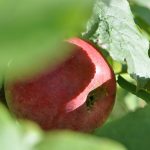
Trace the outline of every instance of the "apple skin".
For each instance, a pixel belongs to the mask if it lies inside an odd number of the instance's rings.
[[[17,117],[31,120],[37,122],[44,130],[59,129],[70,129],[78,131],[86,132],[90,132],[101,125],[106,119],[109,115],[112,109],[113,105],[115,101],[116,89],[116,83],[115,76],[111,68],[101,53],[96,50],[91,44],[81,39],[77,38],[72,38],[65,42],[75,46],[73,53],[69,58],[59,65],[53,70],[48,68],[43,72],[36,75],[36,76],[29,79],[10,81],[5,83],[5,92],[7,103],[10,109]]]

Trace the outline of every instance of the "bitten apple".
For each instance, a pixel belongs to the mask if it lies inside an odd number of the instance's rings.
[[[111,68],[102,54],[95,49],[92,45],[85,41],[81,39],[77,38],[72,38],[66,42],[75,46],[75,48],[72,55],[54,69],[47,68],[45,71],[38,74],[34,77],[28,79],[11,81],[5,83],[5,93],[7,102],[10,109],[17,117],[32,120],[38,123],[42,128],[46,130],[55,129],[70,129],[85,132],[89,132],[100,126],[105,120],[108,116],[113,106],[115,100],[116,90],[116,83],[114,74]]]

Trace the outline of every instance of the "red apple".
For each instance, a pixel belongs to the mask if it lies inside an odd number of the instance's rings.
[[[116,83],[114,74],[111,68],[108,64],[106,60],[101,53],[96,50],[91,44],[78,38],[73,38],[69,40],[68,39],[68,43],[75,46],[74,53],[65,61],[59,65],[53,70],[49,69],[49,68],[40,74],[36,75],[34,78],[26,79],[20,81],[19,79],[11,82],[6,82],[5,87],[5,92],[8,105],[11,111],[18,117],[19,117],[35,121],[45,130],[54,129],[69,129],[81,131],[85,132],[89,132],[100,126],[108,116],[113,106],[115,100],[116,90]]]

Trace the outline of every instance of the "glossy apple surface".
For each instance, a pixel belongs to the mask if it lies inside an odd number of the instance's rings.
[[[70,44],[75,46],[73,53],[69,58],[59,65],[53,70],[48,68],[43,72],[29,79],[10,81],[5,83],[5,93],[7,102],[10,109],[17,117],[19,117],[35,121],[45,130],[54,129],[69,129],[86,132],[89,132],[100,126],[105,120],[108,116],[113,106],[115,100],[116,90],[116,83],[114,74],[111,68],[106,61],[102,55],[92,45],[85,41],[81,39],[77,38],[73,38],[67,41]]]

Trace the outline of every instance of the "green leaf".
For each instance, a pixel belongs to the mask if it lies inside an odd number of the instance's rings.
[[[138,4],[142,6],[144,6],[148,8],[150,8],[150,1],[148,0],[130,0],[130,1]]]
[[[1,0],[0,3],[0,75],[3,76],[8,67],[11,74],[18,74],[24,72],[32,72],[39,69],[47,64],[51,64],[55,63],[60,59],[64,57],[68,52],[67,48],[62,48],[60,42],[66,39],[79,34],[83,28],[90,14],[92,5],[92,0],[87,1],[85,0],[49,0],[22,0],[20,1],[16,0]]]
[[[125,147],[120,144],[119,143],[105,138],[101,138],[99,139],[95,137],[89,135],[78,133],[67,131],[56,131],[54,132],[50,132],[41,143],[39,143],[35,149],[36,150],[49,150],[47,149],[54,150],[125,150]]]
[[[20,126],[20,125],[17,121],[13,120],[9,113],[6,111],[6,107],[5,109],[0,103],[0,148],[3,150],[31,150],[34,145],[41,139],[41,135],[38,129],[38,128],[34,127],[36,126],[34,125],[33,124],[31,129],[31,124],[27,126],[28,125]]]
[[[106,137],[117,141],[120,142],[126,146],[128,150],[147,150],[150,146],[150,141],[149,143],[150,135],[150,118],[149,120],[150,112],[150,106],[146,106],[146,107],[142,109],[138,109],[138,110],[132,113],[130,113],[124,117],[115,121],[111,122],[107,124],[101,128],[96,129],[95,134],[96,135],[100,137]]]
[[[149,8],[142,5],[142,4],[140,5],[139,3],[133,2],[135,3],[130,3],[132,4],[131,7],[133,13],[135,17],[135,21],[137,25],[141,28],[141,30],[148,38],[150,41],[150,6]],[[146,32],[143,32],[144,31]]]
[[[116,141],[104,138],[99,139],[94,136],[68,131],[59,131],[43,133],[35,124],[28,121],[22,121],[20,120],[18,121],[11,117],[10,115],[4,106],[0,104],[0,148],[3,150],[45,150],[49,149],[54,150],[71,150],[84,150],[82,149],[91,150],[126,150],[124,146]]]
[[[141,83],[144,83],[143,87],[146,83],[145,79],[149,79],[150,77],[150,60],[148,55],[149,43],[147,39],[140,32],[137,28],[136,24],[134,22],[133,16],[131,12],[130,7],[127,1],[128,0],[97,0],[97,2],[95,5],[93,15],[87,26],[87,31],[85,32],[85,36],[91,40],[98,45],[98,46],[106,49],[112,57],[114,59],[121,62],[126,62],[128,66],[128,73],[134,77],[139,82],[138,85],[141,85]]]

